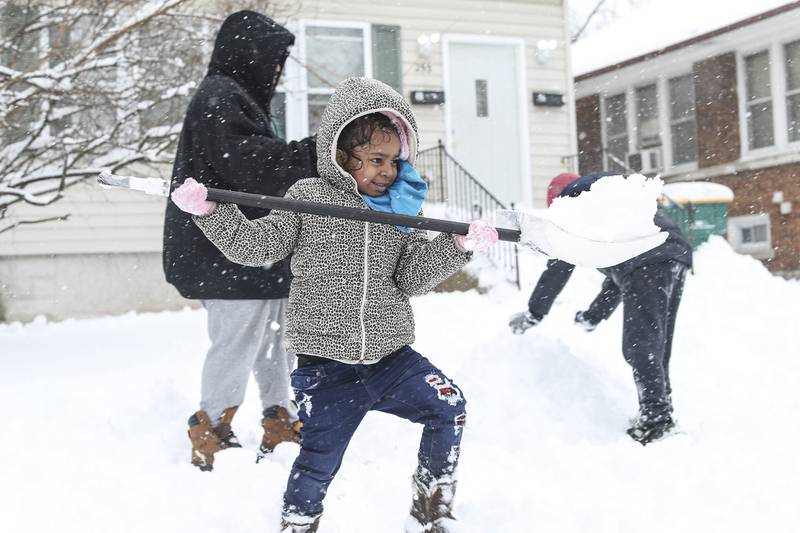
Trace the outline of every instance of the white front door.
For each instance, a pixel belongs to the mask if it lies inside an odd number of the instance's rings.
[[[448,145],[452,154],[481,184],[506,205],[523,201],[524,166],[522,144],[527,143],[527,139],[521,139],[523,129],[520,122],[526,119],[526,112],[521,107],[517,46],[512,44],[449,42],[446,104],[449,117]]]

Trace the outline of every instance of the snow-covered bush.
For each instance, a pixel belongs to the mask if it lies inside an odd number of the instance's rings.
[[[43,206],[58,200],[65,188],[106,168],[116,171],[134,163],[153,165],[153,173],[169,169],[186,105],[193,89],[205,73],[216,30],[224,17],[236,9],[254,8],[279,19],[289,14],[286,4],[271,2],[208,2],[196,0],[12,0],[0,3],[0,219],[6,207],[20,201]]]

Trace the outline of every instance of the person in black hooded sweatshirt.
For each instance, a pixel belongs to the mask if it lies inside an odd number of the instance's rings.
[[[659,246],[622,263],[599,270],[606,276],[600,292],[586,311],[577,312],[575,323],[588,331],[594,330],[598,323],[609,317],[622,301],[624,314],[622,348],[625,359],[632,368],[639,399],[639,412],[627,432],[630,437],[644,445],[662,436],[674,426],[669,369],[673,333],[687,269],[692,266],[692,248],[677,226],[665,211],[658,207],[653,222],[669,235],[667,240]],[[554,301],[568,281],[575,267],[569,263],[555,259],[549,261],[529,299],[528,310],[512,315],[509,324],[514,334],[521,334],[539,323],[549,311]],[[548,189],[547,206],[557,197],[575,197],[589,190],[597,180],[612,173],[595,173],[584,177],[560,175],[553,179]]]
[[[250,373],[254,374],[262,400],[264,434],[261,447],[262,453],[270,452],[280,441],[299,441],[296,409],[289,395],[289,375],[294,365],[294,356],[285,352],[282,340],[285,308],[290,284],[288,261],[277,262],[268,268],[246,267],[227,260],[192,221],[190,216],[168,201],[165,215],[163,261],[166,278],[184,298],[200,299],[208,314],[208,332],[211,344],[203,365],[200,408],[189,420],[189,435],[192,445],[191,463],[206,471],[213,468],[214,452],[239,445],[231,429],[231,420],[243,400]],[[316,177],[316,142],[314,137],[288,143],[276,136],[271,123],[270,103],[295,36],[266,16],[250,11],[241,11],[228,16],[218,32],[208,71],[188,106],[174,164],[171,191],[190,177],[210,187],[281,197],[297,179]],[[264,217],[269,211],[252,208],[241,208],[249,219]]]

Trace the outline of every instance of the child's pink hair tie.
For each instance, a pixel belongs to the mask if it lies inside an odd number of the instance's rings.
[[[405,160],[409,160],[410,152],[407,134],[405,124],[399,115],[390,111],[381,111],[382,114],[388,117],[397,131],[401,146],[400,159]]]

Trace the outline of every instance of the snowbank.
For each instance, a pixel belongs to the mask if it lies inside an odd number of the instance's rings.
[[[800,284],[771,276],[756,260],[734,254],[722,239],[714,237],[698,251],[695,276],[689,276],[677,327],[672,369],[677,417],[682,433],[643,449],[624,434],[628,417],[635,413],[635,389],[620,352],[620,311],[591,334],[574,327],[572,317],[592,300],[603,277],[596,271],[579,269],[545,321],[524,336],[511,336],[506,325],[509,314],[524,309],[530,288],[545,265],[543,259],[521,253],[526,289],[522,292],[500,283],[487,292],[433,294],[414,300],[417,322],[417,349],[429,356],[459,383],[469,401],[456,510],[464,532],[628,533],[633,532],[677,533],[706,531],[790,533],[797,530],[800,465],[796,458],[800,334],[795,322],[800,313]],[[233,425],[246,447],[219,454],[213,474],[191,468],[185,422],[197,403],[202,357],[207,344],[203,311],[188,311],[0,327],[0,403],[6,405],[0,449],[0,495],[3,530],[16,533],[175,533],[276,533],[281,495],[297,446],[281,445],[269,460],[253,463],[260,436],[258,398],[253,386]],[[410,482],[420,427],[374,412],[357,432],[329,494],[320,533],[399,532],[410,503]]]

